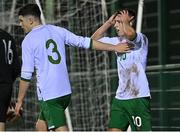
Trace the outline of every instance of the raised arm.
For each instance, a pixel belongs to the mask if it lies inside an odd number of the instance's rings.
[[[103,37],[104,33],[112,26],[114,26],[115,22],[115,19],[117,15],[117,13],[116,13],[114,14],[99,28],[95,31],[95,32],[91,37],[93,40],[93,44],[92,48],[98,50],[105,50],[118,52],[122,53],[129,52],[129,49],[130,51],[133,47],[133,45],[126,43],[120,43],[116,45],[111,45],[107,43],[102,43],[94,40],[98,40]]]
[[[115,14],[111,16],[101,27],[97,29],[93,35],[91,37],[92,39],[97,40],[103,37],[104,33],[112,26],[114,26],[115,22],[114,18],[116,17],[116,14]]]

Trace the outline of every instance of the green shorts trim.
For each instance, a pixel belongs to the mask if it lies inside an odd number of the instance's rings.
[[[119,100],[115,98],[112,101],[111,109],[110,114],[109,128],[118,128],[122,130],[123,131],[127,130],[127,129],[130,124],[132,132],[133,131],[151,131],[151,121],[150,102],[150,98],[146,97],[145,98],[141,98],[125,100]]]
[[[40,101],[41,110],[40,112],[39,119],[42,120],[46,121],[48,125],[48,129],[50,130],[63,126],[67,125],[66,124],[65,110],[69,104],[70,103],[71,95],[67,95],[62,97],[61,97],[45,101]]]

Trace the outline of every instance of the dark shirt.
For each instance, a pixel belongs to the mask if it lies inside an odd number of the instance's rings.
[[[4,31],[0,29],[0,84],[13,83],[17,77],[20,73],[20,65],[18,57],[16,50],[16,47],[15,42],[11,35]]]

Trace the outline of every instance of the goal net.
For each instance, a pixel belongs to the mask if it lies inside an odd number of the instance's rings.
[[[67,47],[66,49],[67,61],[68,69],[73,92],[72,97],[72,101],[69,107],[70,116],[72,125],[74,131],[100,131],[107,130],[108,117],[109,111],[109,107],[111,99],[110,81],[109,70],[109,59],[108,52],[103,52],[92,50],[79,49],[74,47]],[[110,4],[117,0],[113,0],[107,3],[105,0],[41,0],[40,3],[45,17],[46,23],[54,24],[68,29],[76,34],[84,36],[91,36],[94,31],[107,19],[107,12],[106,5]],[[1,28],[7,30],[15,39],[19,47],[19,56],[21,56],[20,51],[20,45],[25,35],[20,27],[18,22],[18,18],[17,14],[20,7],[28,3],[35,3],[35,0],[1,0],[0,6]],[[36,79],[34,76],[33,78],[24,103],[24,111],[23,118],[17,122],[12,124],[8,123],[6,128],[9,130],[35,130],[35,123],[38,117],[39,108],[37,99],[36,94]],[[17,79],[14,86],[13,96],[12,100],[16,100],[19,80]]]

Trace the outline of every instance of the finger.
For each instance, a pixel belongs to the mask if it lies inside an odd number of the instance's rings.
[[[127,44],[124,44],[124,48],[127,49],[131,47]]]
[[[18,106],[16,106],[15,111],[16,115],[19,115],[19,110]]]
[[[128,45],[129,48],[134,48],[136,46],[132,45]]]
[[[134,18],[134,16],[131,16],[130,19],[131,22]]]
[[[132,51],[130,50],[121,52],[122,53],[130,53]]]
[[[123,14],[126,14],[126,10],[123,10]]]
[[[112,15],[112,20],[114,20],[117,15],[115,14]]]
[[[12,107],[11,103],[9,106],[10,110]]]
[[[132,51],[131,48],[129,48],[125,49],[126,52],[131,51]]]
[[[118,14],[117,17],[117,18],[121,18],[122,14]]]
[[[129,50],[130,49],[134,49],[134,45],[128,45]]]
[[[120,15],[124,14],[124,12],[122,11],[120,11]]]
[[[20,116],[19,110],[15,111],[15,114],[18,116]]]
[[[124,52],[126,53],[130,53],[132,51],[130,50],[126,51]]]
[[[125,10],[125,14],[129,15],[127,14],[129,14],[128,10]]]

